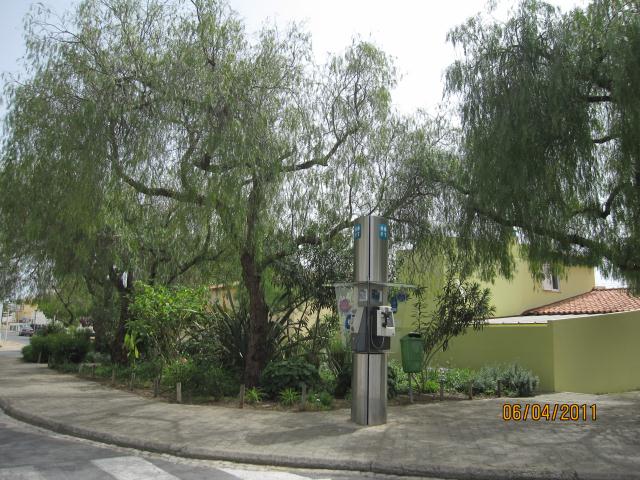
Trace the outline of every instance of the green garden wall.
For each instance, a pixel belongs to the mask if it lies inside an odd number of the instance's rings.
[[[471,331],[451,341],[448,349],[436,356],[432,364],[438,366],[464,367],[474,369],[478,369],[485,365],[516,362],[520,365],[533,371],[540,379],[539,390],[544,391],[554,391],[554,357],[552,331],[547,325],[540,325],[495,325],[485,326],[482,331]]]
[[[562,320],[552,322],[555,371],[555,390],[588,393],[602,393],[640,390],[640,312],[636,311]]]

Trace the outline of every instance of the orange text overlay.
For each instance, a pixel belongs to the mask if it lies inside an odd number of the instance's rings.
[[[588,421],[596,421],[597,417],[597,408],[596,404],[559,403],[551,404],[527,403],[504,403],[502,410],[502,419],[505,421]]]

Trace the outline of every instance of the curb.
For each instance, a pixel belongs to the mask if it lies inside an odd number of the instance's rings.
[[[386,463],[376,460],[370,462],[304,458],[281,455],[266,455],[255,453],[219,451],[204,449],[187,445],[177,445],[160,442],[135,440],[125,436],[105,433],[62,423],[49,418],[23,411],[4,398],[0,398],[0,408],[8,415],[20,421],[55,432],[111,445],[199,460],[227,461],[238,463],[292,468],[368,472],[377,474],[464,480],[555,480],[577,479],[592,480],[639,480],[640,475],[626,474],[605,474],[579,473],[574,470],[559,471],[524,469],[510,470],[481,467],[467,468],[446,467],[435,465],[428,467],[419,467]]]

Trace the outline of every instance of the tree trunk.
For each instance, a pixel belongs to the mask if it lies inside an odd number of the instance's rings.
[[[245,362],[245,384],[250,387],[257,386],[261,373],[267,362],[267,347],[266,343],[268,328],[268,310],[261,284],[261,277],[258,271],[255,256],[246,250],[241,256],[241,261],[243,280],[249,296],[249,336],[247,354]]]
[[[124,340],[126,332],[126,325],[129,319],[129,306],[133,289],[133,274],[127,271],[127,280],[125,282],[123,273],[119,273],[114,270],[112,278],[115,282],[119,297],[120,303],[120,311],[117,325],[111,349],[111,355],[113,363],[122,364],[126,364],[128,359],[124,344]]]

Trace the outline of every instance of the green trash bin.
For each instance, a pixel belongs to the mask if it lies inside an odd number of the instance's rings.
[[[413,332],[400,338],[402,364],[403,370],[407,373],[418,373],[422,371],[422,366],[424,355],[424,346],[421,334]]]

